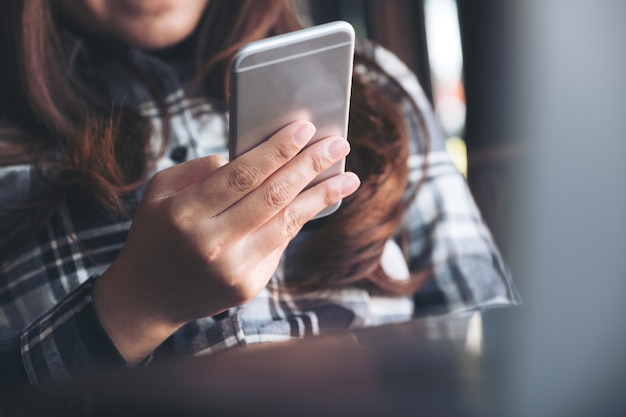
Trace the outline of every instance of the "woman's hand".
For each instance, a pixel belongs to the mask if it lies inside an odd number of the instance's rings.
[[[359,187],[359,180],[353,172],[338,175],[302,191],[317,175],[347,155],[350,147],[345,139],[336,137],[321,140],[303,149],[316,129],[308,122],[296,122],[284,128],[268,140],[230,163],[220,157],[212,156],[189,161],[158,173],[150,183],[136,213],[126,244],[119,257],[95,283],[94,302],[99,319],[122,355],[131,363],[139,362],[181,326],[191,320],[212,315],[252,299],[264,288],[274,272],[287,245],[305,223],[323,209],[354,192]]]

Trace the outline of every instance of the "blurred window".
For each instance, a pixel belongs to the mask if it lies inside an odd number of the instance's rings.
[[[465,125],[466,109],[465,92],[463,80],[463,58],[457,5],[455,0],[424,0],[425,25],[428,54],[430,66],[430,75],[433,92],[433,106],[444,130],[448,138],[446,145],[460,171],[466,176],[467,170],[467,158],[465,144],[463,140]]]

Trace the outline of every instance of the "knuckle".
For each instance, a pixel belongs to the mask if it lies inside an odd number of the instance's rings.
[[[212,265],[218,261],[222,257],[225,250],[225,244],[217,241],[213,241],[202,251],[202,260],[206,266]]]
[[[341,193],[339,189],[340,188],[332,188],[327,192],[326,192],[324,196],[324,200],[325,206],[329,206],[335,203],[341,199]]]
[[[282,165],[283,164],[290,160],[294,156],[295,152],[291,149],[286,147],[287,146],[281,146],[273,148],[273,152],[272,155],[276,162]]]
[[[341,195],[340,190],[336,187],[327,186],[323,188],[323,191],[320,196],[321,202],[325,207],[329,206],[335,203],[341,199]]]
[[[161,218],[164,223],[171,225],[176,232],[180,233],[186,230],[186,226],[192,221],[192,208],[188,206],[182,205],[179,201],[174,199],[175,200],[166,200],[161,205],[162,214]]]
[[[313,155],[310,159],[310,166],[313,171],[317,174],[321,173],[327,166],[327,164],[326,159],[319,155]]]
[[[228,259],[228,254],[231,247],[231,243],[227,238],[221,237],[222,238],[215,237],[209,240],[211,241],[202,240],[192,247],[195,247],[193,256],[198,258],[200,262],[207,271],[212,271],[211,274],[218,273],[223,270],[223,266]]]
[[[236,167],[229,171],[227,178],[227,187],[237,192],[242,192],[247,191],[255,187],[257,182],[257,175],[255,175],[254,171],[246,166],[242,165]]]
[[[294,209],[287,207],[282,213],[282,229],[286,237],[296,236],[301,227],[301,223],[300,218]]]
[[[274,181],[269,184],[267,190],[265,194],[265,203],[271,207],[281,207],[287,204],[290,200],[290,194],[284,182],[280,181]]]

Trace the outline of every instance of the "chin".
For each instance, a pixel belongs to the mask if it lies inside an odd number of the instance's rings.
[[[175,45],[181,42],[192,34],[194,27],[189,27],[181,28],[174,25],[155,25],[151,27],[143,27],[142,30],[137,30],[139,25],[134,25],[126,30],[119,30],[117,35],[123,41],[135,47],[145,50],[155,50],[164,49]]]

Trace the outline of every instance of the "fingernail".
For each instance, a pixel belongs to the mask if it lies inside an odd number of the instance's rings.
[[[300,127],[295,133],[293,139],[295,144],[300,147],[304,147],[308,143],[315,133],[316,129],[312,123],[306,123]]]
[[[345,174],[341,184],[341,194],[343,198],[353,193],[357,190],[360,185],[360,180],[357,175],[352,174],[349,173]]]
[[[330,157],[332,161],[337,161],[347,155],[350,149],[348,142],[344,139],[337,139],[330,143],[328,150]]]

